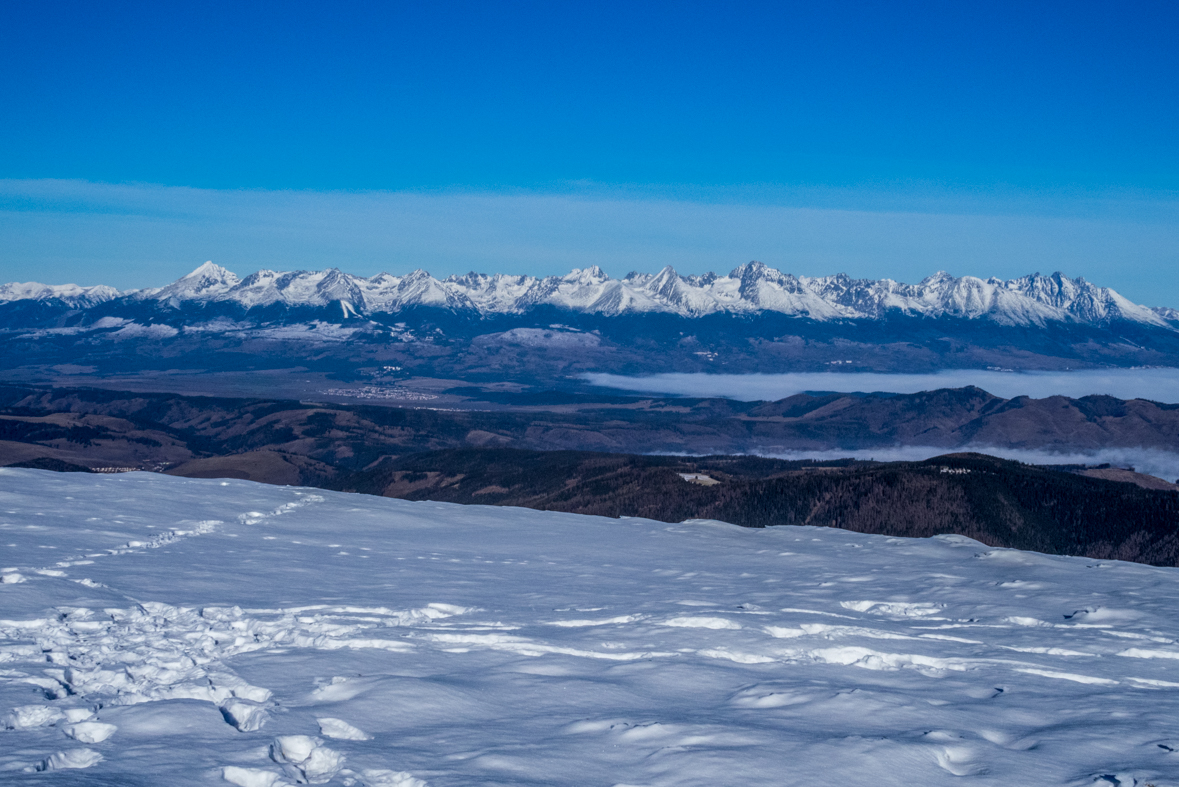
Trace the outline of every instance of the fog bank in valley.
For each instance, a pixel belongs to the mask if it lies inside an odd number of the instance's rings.
[[[800,393],[817,391],[914,393],[927,390],[976,386],[1004,399],[1022,396],[1041,398],[1057,395],[1075,398],[1102,394],[1124,399],[1140,398],[1169,403],[1179,401],[1179,369],[1171,368],[1092,369],[1069,371],[1008,372],[996,370],[947,370],[934,373],[904,374],[837,372],[738,375],[694,373],[671,373],[640,377],[596,373],[584,376],[588,381],[599,386],[630,391],[700,397],[721,397],[747,401],[782,399]]]

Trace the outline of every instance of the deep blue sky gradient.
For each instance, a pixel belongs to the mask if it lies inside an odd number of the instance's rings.
[[[715,2],[145,3],[47,2],[7,4],[0,28],[0,179],[143,183],[217,190],[391,191],[619,195],[623,198],[863,209],[900,200],[901,210],[1102,216],[1107,207],[1125,222],[1170,220],[1179,182],[1179,3],[874,2],[796,3]],[[159,252],[161,271],[191,267],[206,257],[198,242],[188,256]],[[24,218],[9,216],[0,232],[25,233]],[[29,211],[28,205],[0,195],[0,211]],[[20,236],[24,255],[37,255],[34,236]],[[954,261],[916,260],[930,272]],[[1114,286],[1124,259],[1108,270]]]
[[[912,180],[978,186],[1179,188],[1179,5],[1172,2],[644,3],[92,3],[8,4],[0,34],[3,177],[134,181],[208,187],[395,189],[446,186],[538,186],[582,179],[602,183],[725,185],[755,183],[847,185]]]

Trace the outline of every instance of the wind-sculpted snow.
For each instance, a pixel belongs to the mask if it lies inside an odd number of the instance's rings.
[[[1177,328],[1175,311],[1164,307],[1150,308],[1134,304],[1113,290],[1056,273],[1050,276],[1035,274],[1011,280],[956,277],[941,271],[913,285],[888,280],[856,280],[845,275],[800,277],[754,262],[739,266],[727,275],[682,276],[669,266],[655,274],[632,273],[620,280],[609,277],[597,266],[548,277],[474,273],[437,280],[421,269],[401,277],[384,273],[368,278],[352,276],[338,270],[281,272],[263,270],[243,278],[210,262],[166,287],[119,293],[111,288],[52,287],[33,283],[0,285],[0,301],[28,299],[62,301],[76,307],[93,306],[121,296],[128,304],[156,303],[178,308],[187,303],[231,302],[246,309],[275,306],[336,308],[339,318],[397,312],[414,307],[432,307],[487,315],[521,314],[541,305],[607,316],[649,312],[668,313],[690,318],[719,313],[750,314],[773,312],[819,320],[878,319],[893,314],[938,318],[987,319],[1002,325],[1044,326],[1052,322],[1104,325],[1118,320],[1165,328]]]
[[[92,476],[0,469],[0,782],[23,783],[169,784],[289,785],[298,783],[412,787],[485,784],[604,785],[951,785],[1165,785],[1179,780],[1179,575],[1175,570],[994,549],[961,537],[909,540],[811,528],[747,530],[705,520],[678,524],[394,500],[228,481],[182,479],[152,474]]]

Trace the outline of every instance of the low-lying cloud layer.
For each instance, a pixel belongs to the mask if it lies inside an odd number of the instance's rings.
[[[882,461],[920,461],[949,453],[976,452],[1034,465],[1052,465],[1073,464],[1092,465],[1108,463],[1116,467],[1129,468],[1179,484],[1179,453],[1155,449],[1135,448],[1100,449],[1095,451],[1068,451],[1060,452],[1006,448],[991,446],[971,446],[958,449],[924,446],[893,446],[891,447],[856,450],[782,451],[762,454],[769,457],[791,460],[811,459],[828,460],[847,458]]]
[[[701,397],[719,397],[747,401],[771,401],[810,391],[914,393],[921,391],[976,386],[1004,399],[1022,396],[1041,398],[1058,395],[1076,398],[1100,393],[1123,399],[1139,398],[1168,403],[1179,401],[1179,368],[1119,369],[1056,372],[1002,372],[986,370],[948,370],[930,374],[830,373],[749,374],[741,375],[671,373],[637,377],[598,373],[585,375],[593,385],[636,392]]]

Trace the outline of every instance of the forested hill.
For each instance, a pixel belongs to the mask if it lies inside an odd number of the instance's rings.
[[[334,488],[407,499],[515,506],[618,517],[633,516],[675,522],[693,518],[711,518],[745,526],[806,525],[838,527],[858,532],[913,537],[958,533],[992,546],[1173,566],[1179,565],[1179,491],[1154,489],[973,454],[946,455],[923,462],[790,462],[749,457],[691,458],[567,452],[540,452],[509,449],[463,449],[421,453],[333,482]]]

